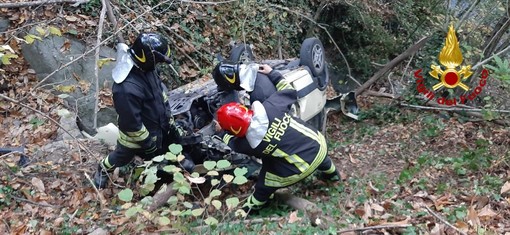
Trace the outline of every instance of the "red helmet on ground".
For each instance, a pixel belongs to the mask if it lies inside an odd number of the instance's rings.
[[[237,137],[244,137],[250,124],[253,115],[253,111],[249,109],[245,106],[235,102],[231,102],[224,105],[219,108],[217,112],[217,118],[220,125],[222,129],[227,131]]]

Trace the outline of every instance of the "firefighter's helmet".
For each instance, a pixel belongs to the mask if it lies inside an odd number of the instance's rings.
[[[241,83],[239,75],[240,69],[239,64],[234,62],[228,61],[220,61],[216,66],[213,72],[213,78],[218,86],[219,90],[229,91],[234,90],[243,90],[239,83]]]
[[[253,111],[249,109],[245,106],[235,102],[231,102],[224,105],[219,108],[217,112],[217,119],[222,129],[227,131],[237,137],[243,137],[245,136],[253,116]]]
[[[170,47],[166,39],[161,36],[161,35],[153,33],[141,33],[136,39],[130,49],[129,52],[133,60],[138,67],[145,71],[154,70],[157,63],[165,62],[167,63],[171,63],[170,55],[171,53]]]

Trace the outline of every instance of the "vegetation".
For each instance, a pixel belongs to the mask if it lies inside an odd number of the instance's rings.
[[[0,6],[0,12],[8,18],[9,26],[0,39],[0,143],[12,146],[26,145],[28,154],[36,156],[26,168],[18,166],[21,156],[15,153],[0,154],[0,233],[74,234],[106,231],[113,234],[149,233],[230,234],[332,234],[356,231],[403,234],[502,234],[510,225],[509,201],[510,191],[509,160],[508,98],[510,77],[508,50],[510,44],[509,21],[510,4],[504,1],[413,1],[283,0],[201,1],[106,1],[92,0],[77,5],[63,4]],[[291,193],[316,204],[322,211],[322,226],[318,225],[308,211],[298,210],[277,200],[259,213],[248,215],[239,209],[254,183],[245,178],[245,168],[223,173],[232,163],[225,160],[204,162],[207,174],[187,174],[177,167],[167,166],[161,168],[161,162],[180,160],[182,146],[171,145],[168,153],[120,174],[116,172],[112,177],[116,184],[109,189],[96,192],[88,179],[99,157],[109,152],[107,148],[90,143],[79,147],[71,143],[47,156],[35,155],[46,143],[53,142],[59,127],[53,120],[59,120],[64,101],[43,87],[35,87],[38,81],[35,73],[25,61],[20,49],[50,36],[76,38],[96,47],[97,26],[104,27],[100,43],[113,47],[119,40],[117,30],[126,41],[132,41],[141,31],[157,31],[169,38],[173,51],[175,72],[165,67],[162,75],[172,87],[209,76],[217,53],[227,58],[231,43],[252,43],[257,59],[294,57],[299,54],[299,46],[306,37],[314,36],[321,39],[326,48],[334,93],[346,87],[356,89],[356,82],[363,83],[422,37],[431,37],[425,46],[385,73],[369,88],[375,95],[367,93],[358,96],[361,111],[360,120],[355,122],[335,113],[329,115],[327,135],[330,155],[342,172],[343,182],[332,184],[324,183],[313,176],[291,188]],[[466,82],[469,87],[477,87],[483,67],[491,72],[486,85],[476,99],[459,106],[438,106],[434,99],[429,101],[418,93],[413,73],[421,68],[424,76],[437,64],[449,25],[455,26],[465,65],[471,65],[474,73]],[[176,192],[162,207],[148,210],[155,200],[155,191],[164,191],[170,187]],[[452,99],[467,94],[461,88],[436,90],[436,96]],[[111,4],[118,27],[108,18],[99,26],[104,3]],[[158,188],[158,168],[172,176],[174,182]],[[74,87],[60,86],[57,90],[65,93]],[[429,88],[437,82],[430,78],[424,83]],[[109,63],[110,59],[101,58],[97,64]]]

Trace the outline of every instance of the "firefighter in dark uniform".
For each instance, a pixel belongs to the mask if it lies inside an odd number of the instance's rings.
[[[337,181],[341,179],[335,166],[327,155],[327,146],[325,138],[320,132],[302,120],[289,115],[291,105],[296,102],[297,97],[296,90],[282,78],[282,76],[268,65],[261,65],[260,72],[267,74],[270,80],[279,90],[266,99],[263,103],[256,101],[252,103],[251,109],[238,103],[229,103],[222,106],[217,112],[217,120],[221,128],[230,133],[223,135],[223,139],[234,151],[257,157],[262,159],[262,167],[254,192],[243,206],[244,210],[258,209],[267,202],[277,189],[287,187],[302,180],[317,170],[321,171],[321,177],[325,180]]]
[[[94,183],[99,188],[107,187],[108,175],[114,168],[126,165],[132,161],[136,154],[147,161],[158,155],[166,153],[168,145],[178,142],[180,134],[173,122],[167,95],[167,89],[158,76],[155,66],[159,63],[170,63],[170,49],[166,39],[157,34],[151,33],[142,33],[136,39],[130,49],[122,43],[117,46],[118,53],[117,64],[112,73],[113,78],[115,82],[112,87],[114,106],[118,116],[118,122],[119,134],[116,149],[99,162],[98,168],[94,176]]]
[[[239,91],[244,90],[248,93],[250,100],[250,104],[257,100],[261,102],[277,91],[277,89],[266,74],[259,72],[259,65],[254,63],[250,64],[237,63],[230,61],[220,61],[215,67],[212,74],[219,91],[232,91],[234,90]],[[235,74],[234,77],[224,76],[227,74]]]

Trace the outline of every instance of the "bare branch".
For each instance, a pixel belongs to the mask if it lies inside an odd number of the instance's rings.
[[[381,69],[374,74],[371,78],[360,87],[356,90],[356,95],[360,94],[374,83],[387,72],[391,69],[393,68],[408,57],[412,55],[422,47],[423,47],[430,38],[429,36],[428,36],[421,39],[401,54],[400,55],[396,57],[388,63]]]
[[[101,42],[102,34],[104,23],[104,19],[106,14],[107,8],[107,4],[108,4],[105,0],[101,0],[102,5],[102,9],[101,9],[98,28],[97,39],[95,54],[95,63],[94,67],[95,83],[95,97],[94,106],[93,125],[93,129],[97,129],[97,115],[99,111],[98,102],[99,104],[99,69],[98,65],[99,59],[100,46],[98,46]]]
[[[438,219],[445,224],[451,228],[455,230],[461,234],[463,235],[467,235],[468,234],[463,231],[454,226],[444,219],[437,214],[432,211],[428,206],[424,205],[422,205],[427,211]]]
[[[339,234],[351,232],[355,232],[371,230],[383,229],[398,228],[404,228],[412,226],[412,224],[390,224],[386,225],[370,226],[368,227],[358,228],[339,230],[338,229],[337,234]]]

